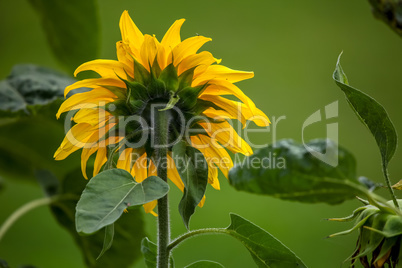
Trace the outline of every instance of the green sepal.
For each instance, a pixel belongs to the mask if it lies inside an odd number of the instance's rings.
[[[169,102],[167,103],[165,108],[159,110],[159,111],[163,111],[168,110],[173,108],[180,99],[180,97],[175,95],[176,94],[171,94],[171,96]]]
[[[374,261],[374,263],[375,263],[385,256],[397,242],[398,241],[398,237],[391,237],[393,238],[389,238],[385,239],[381,247],[381,250],[377,257]]]
[[[126,99],[127,94],[127,90],[126,88],[122,88],[114,86],[109,86],[99,85],[99,86],[104,88],[108,90],[114,94],[119,98],[117,99]]]
[[[116,101],[108,103],[104,106],[101,108],[103,108],[108,112],[114,116],[116,117],[123,116],[128,115],[126,114],[131,114],[133,111],[132,107],[128,106],[126,100],[116,100]]]
[[[160,75],[162,71],[159,65],[157,58],[158,58],[157,53],[154,60],[154,61],[151,68],[151,76],[153,76],[155,78],[159,78]]]
[[[361,207],[353,211],[352,215],[342,218],[332,218],[326,219],[330,221],[346,222],[354,220],[356,217],[360,215],[360,213],[366,209],[365,207]]]
[[[147,88],[149,96],[152,96],[152,98],[164,98],[167,96],[169,96],[169,93],[167,89],[166,88],[165,82],[159,79],[153,78],[152,78]]]
[[[185,109],[193,109],[196,104],[197,104],[198,98],[198,97],[203,90],[204,90],[206,86],[204,85],[200,85],[202,86],[192,87],[186,87],[180,90],[178,93],[181,99],[181,106],[185,107]]]
[[[101,257],[102,257],[105,252],[109,249],[111,248],[113,242],[114,234],[114,224],[110,224],[105,227],[105,234],[102,251],[96,259],[97,260]]]
[[[173,146],[172,155],[176,165],[180,177],[183,182],[185,187],[183,192],[183,196],[179,204],[179,210],[186,228],[189,229],[189,222],[191,217],[194,213],[196,208],[204,196],[208,182],[208,165],[202,153],[198,150],[190,146],[187,146],[184,141],[180,141]]]
[[[134,65],[134,79],[135,81],[144,85],[147,85],[149,82],[151,78],[150,73],[146,68],[135,59],[133,57]]]
[[[165,84],[167,91],[176,92],[179,84],[178,81],[177,71],[173,64],[174,63],[170,63],[165,69],[163,69],[159,77],[159,80],[162,80]]]
[[[193,81],[194,71],[197,66],[192,68],[191,68],[182,73],[178,78],[179,83],[178,90],[179,91],[185,88],[190,87],[191,87],[192,81]]]
[[[214,103],[210,101],[199,99],[197,99],[197,103],[196,104],[192,109],[193,113],[198,115],[205,111],[207,109],[211,107],[215,109],[216,110],[223,110],[223,109]]]
[[[148,100],[149,96],[149,93],[147,87],[143,84],[137,81],[129,82],[131,81],[123,80],[126,83],[127,87],[130,91],[130,96],[128,96],[128,98],[136,100]]]

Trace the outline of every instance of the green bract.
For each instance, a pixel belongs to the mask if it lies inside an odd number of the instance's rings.
[[[358,229],[359,236],[355,252],[346,260],[351,262],[352,267],[359,259],[364,267],[371,267],[382,268],[386,263],[392,267],[396,267],[399,261],[402,237],[402,217],[398,211],[385,211],[371,205],[357,208],[352,215],[344,218],[329,219],[333,221],[349,221],[356,219],[354,227],[348,230],[328,236],[331,237],[348,234]],[[393,201],[387,201],[389,206],[393,205]],[[402,205],[402,200],[398,200],[399,205]]]

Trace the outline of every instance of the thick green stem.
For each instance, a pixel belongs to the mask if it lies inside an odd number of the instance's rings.
[[[19,208],[10,215],[3,224],[0,229],[0,242],[4,236],[11,226],[20,218],[28,212],[38,207],[51,204],[56,198],[54,197],[44,197],[46,198],[42,198],[34,200],[33,200],[25,204],[21,207]]]
[[[189,232],[177,238],[169,244],[168,248],[169,252],[177,246],[182,242],[189,238],[201,235],[210,234],[228,234],[228,230],[225,228],[207,228],[205,229],[201,229]]]
[[[155,157],[156,157],[157,174],[160,178],[167,182],[167,152],[169,119],[170,111],[159,111],[155,109],[154,126]],[[170,226],[169,215],[168,194],[158,200],[158,247],[157,268],[168,268],[169,264],[169,252],[167,248],[170,242]]]

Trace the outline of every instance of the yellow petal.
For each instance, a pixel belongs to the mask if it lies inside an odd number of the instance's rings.
[[[79,123],[87,123],[92,125],[92,126],[100,124],[100,123],[108,120],[113,117],[112,116],[111,114],[103,109],[95,108],[85,108],[81,109],[75,114],[73,118],[74,122]]]
[[[140,183],[148,177],[147,166],[147,155],[148,154],[144,153],[136,160],[133,166],[136,177],[135,178],[136,182]]]
[[[121,31],[122,41],[128,44],[133,52],[135,57],[139,56],[140,49],[144,40],[144,36],[129,16],[128,11],[124,11],[120,19],[119,26]]]
[[[82,124],[77,124],[72,127],[67,133],[60,146],[57,150],[54,155],[55,160],[63,160],[72,153],[85,146],[86,143],[89,139],[93,133],[97,131],[97,128],[89,124],[85,123],[80,123]]]
[[[113,102],[117,96],[108,90],[103,88],[96,88],[88,92],[78,93],[73,95],[63,102],[58,111],[55,117],[60,118],[61,113],[72,110],[77,110],[83,108],[92,108],[100,105],[104,105],[110,102]]]
[[[102,77],[107,78],[113,78],[118,79],[118,76],[122,78],[127,79],[126,72],[123,70],[129,70],[130,68],[122,63],[118,61],[112,60],[104,60],[98,59],[100,60],[95,60],[84,63],[77,68],[74,73],[74,76],[83,71],[89,71],[87,70],[93,71],[97,73]]]
[[[168,30],[164,36],[161,42],[162,46],[169,52],[173,50],[173,48],[181,42],[180,31],[181,27],[185,20],[186,19],[178,19],[180,20],[176,20]]]
[[[173,57],[174,63],[175,67],[176,66],[185,58],[196,53],[205,43],[212,40],[211,38],[207,38],[202,36],[194,36],[196,37],[191,37],[178,44],[169,55],[168,62],[168,64],[171,63]]]
[[[82,173],[84,177],[84,178],[88,180],[87,174],[86,170],[87,162],[90,156],[97,151],[98,147],[96,146],[91,147],[93,148],[83,148],[81,156],[81,167]]]
[[[94,164],[93,176],[96,176],[99,172],[102,166],[106,163],[107,159],[106,155],[107,153],[107,149],[105,144],[103,143],[104,144],[100,144],[98,149]]]
[[[232,95],[236,97],[246,105],[252,110],[256,108],[256,107],[253,101],[248,97],[235,85],[225,80],[213,79],[215,80],[212,80],[208,81],[208,85],[201,95],[205,94],[206,95]]]
[[[150,67],[153,63],[155,59],[155,57],[157,53],[157,42],[158,42],[155,37],[149,35],[145,35],[144,37],[144,41],[141,47],[141,62],[144,67],[149,71],[150,71]]]
[[[202,199],[198,205],[198,206],[202,208],[205,202],[206,196],[204,195]]]
[[[225,113],[220,110],[216,110],[213,108],[209,108],[203,113],[208,116],[214,118],[214,114],[217,117],[226,117],[229,115],[229,119],[235,119],[239,120],[243,125],[245,129],[247,120],[255,122],[259,127],[267,126],[271,123],[268,118],[262,111],[255,107],[251,109],[246,105],[242,103],[235,101],[229,100],[225,98],[219,96],[211,95],[207,95],[205,94],[199,97],[202,99],[210,101],[217,105],[226,111],[228,113]]]
[[[125,171],[131,172],[131,160],[132,154],[131,154],[133,150],[132,148],[126,148],[120,155],[116,166],[117,168],[127,170]]]
[[[225,80],[231,83],[233,83],[247,79],[251,78],[255,75],[254,74],[253,72],[249,72],[234,70],[222,65],[210,65],[205,72],[198,76],[197,78],[193,80],[192,85],[193,86],[197,86],[201,84],[204,84],[209,81],[213,79],[218,79]]]
[[[230,156],[226,150],[220,145],[218,143],[214,142],[208,137],[204,135],[197,135],[199,136],[194,136],[198,138],[198,140],[194,140],[194,141],[196,145],[198,141],[199,143],[200,144],[208,145],[205,149],[200,148],[200,149],[205,151],[204,155],[206,155],[206,158],[211,158],[211,161],[218,166],[226,178],[228,178],[228,175],[229,171],[233,166],[233,162]],[[193,142],[193,138],[192,136],[192,140]]]
[[[199,52],[201,53],[191,55],[185,58],[179,63],[178,68],[178,75],[189,69],[199,66],[199,67],[194,70],[194,77],[197,77],[200,73],[200,67],[204,67],[203,70],[206,70],[208,66],[216,62],[216,60],[211,53],[206,51]]]
[[[96,88],[102,86],[114,86],[123,88],[127,88],[125,84],[122,80],[118,79],[110,78],[96,78],[94,79],[87,79],[76,82],[73,84],[67,87],[66,88],[64,92],[64,96],[66,99],[67,94],[72,90],[80,88]]]
[[[130,50],[129,46],[121,41],[120,41],[116,43],[116,49],[117,57],[119,62],[123,63],[124,66],[127,66],[127,68],[125,68],[125,71],[132,77],[130,78],[134,78],[134,64],[133,55],[130,54],[131,51]]]
[[[225,121],[221,123],[199,123],[207,132],[211,138],[212,142],[219,141],[223,147],[228,149],[234,153],[238,153],[239,152],[246,155],[252,155],[252,150],[248,143],[246,142],[240,137],[229,123]]]
[[[170,181],[171,180],[183,193],[184,189],[184,185],[178,172],[175,164],[173,159],[172,159],[170,155],[169,154],[167,158],[168,164],[168,168],[167,175]]]
[[[196,136],[192,136],[191,138],[192,146],[200,150],[204,156],[208,164],[208,183],[210,183],[216,190],[220,190],[220,186],[218,178],[218,174],[217,169],[214,163],[218,163],[217,165],[219,166],[219,162],[221,162],[220,158],[220,154],[216,154],[213,149],[211,149],[212,143],[211,145],[208,139],[210,139],[208,137],[204,137],[208,140],[205,141],[201,140],[201,136],[205,136],[203,135],[200,135]],[[225,152],[227,154],[226,150],[225,150],[221,147]],[[225,170],[225,166],[224,169],[221,171]],[[231,160],[229,156],[230,162]]]
[[[208,181],[214,189],[219,190],[220,190],[220,184],[218,178],[218,173],[217,169],[211,161],[211,164],[209,164],[208,173]]]
[[[153,176],[157,176],[157,171],[156,167],[151,159],[150,161],[149,159],[148,173],[148,177]]]
[[[157,203],[157,200],[153,200],[155,201],[152,201],[143,205],[144,209],[146,213],[150,213],[155,216],[158,216],[158,214],[157,214],[152,210],[156,207]]]

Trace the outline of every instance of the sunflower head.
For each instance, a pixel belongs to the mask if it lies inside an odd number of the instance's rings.
[[[226,149],[234,153],[252,154],[251,147],[236,132],[230,123],[230,119],[238,119],[245,127],[247,121],[253,121],[259,126],[267,126],[269,121],[266,115],[233,83],[253,77],[253,73],[233,70],[221,65],[219,60],[207,51],[198,52],[201,46],[212,39],[202,36],[196,36],[181,40],[179,31],[185,19],[175,21],[160,41],[154,36],[141,33],[129,16],[127,11],[123,11],[120,21],[122,40],[116,43],[117,56],[118,60],[94,60],[83,64],[76,69],[75,75],[83,71],[95,71],[100,77],[76,82],[65,89],[65,97],[72,90],[80,88],[89,88],[87,92],[72,94],[61,106],[56,117],[65,112],[71,113],[72,126],[55,155],[56,160],[61,160],[82,147],[82,173],[87,179],[86,164],[90,156],[96,153],[93,175],[97,175],[104,165],[124,169],[130,172],[138,183],[156,173],[154,154],[155,145],[153,121],[156,112],[165,111],[168,122],[168,177],[183,191],[185,186],[181,180],[171,156],[172,147],[179,141],[184,141],[188,146],[196,148],[202,153],[208,164],[208,182],[216,189],[220,188],[218,178],[218,167],[226,177],[233,163]],[[238,100],[227,99],[226,95],[234,95]],[[146,209],[149,213],[155,205],[155,202]]]
[[[329,236],[332,237],[347,234],[355,230],[359,232],[356,248],[353,254],[345,261],[350,261],[353,268],[358,259],[364,267],[371,268],[369,267],[381,268],[388,264],[388,267],[396,267],[400,260],[402,253],[401,242],[402,244],[402,217],[393,210],[389,208],[393,207],[393,201],[388,201],[388,207],[387,209],[381,208],[371,205],[369,205],[356,209],[352,215],[348,217],[339,219],[329,219],[335,221],[348,221],[356,219],[356,223],[352,229]],[[399,205],[402,205],[402,200],[398,200]]]

